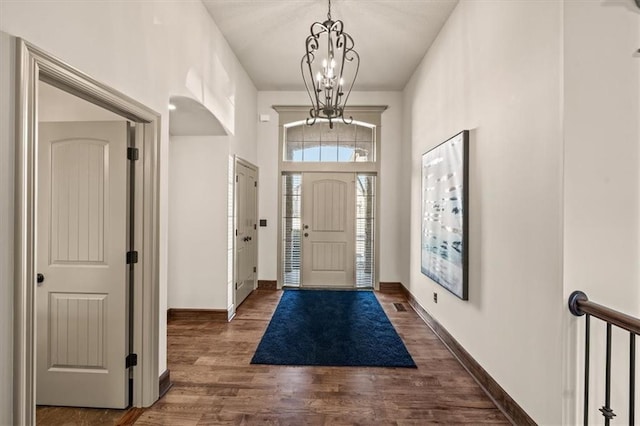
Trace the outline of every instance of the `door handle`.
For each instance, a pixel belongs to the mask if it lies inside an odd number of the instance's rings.
[[[308,229],[310,227],[308,225],[304,225],[304,229]]]
[[[43,274],[39,273],[37,273],[36,280],[38,284],[42,284],[44,282],[45,278]]]
[[[308,237],[309,234],[308,233],[304,233],[304,237]]]

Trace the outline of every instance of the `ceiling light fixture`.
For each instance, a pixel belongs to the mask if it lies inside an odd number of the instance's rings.
[[[318,118],[327,119],[332,129],[334,120],[341,119],[345,124],[349,124],[353,121],[352,117],[345,119],[344,110],[352,88],[358,73],[360,60],[359,55],[354,49],[354,42],[351,36],[343,30],[344,26],[341,20],[333,21],[331,15],[331,0],[328,0],[328,7],[327,20],[322,23],[316,22],[311,25],[310,33],[305,42],[306,52],[301,59],[301,70],[306,89],[311,100],[310,117],[305,121],[309,125],[313,125]]]

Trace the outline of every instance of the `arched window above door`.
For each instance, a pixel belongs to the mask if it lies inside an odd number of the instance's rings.
[[[284,137],[283,162],[312,162],[331,163],[376,162],[376,125],[357,121],[350,124],[334,123],[333,130],[329,125],[328,121],[318,121],[312,126],[307,125],[304,120],[283,125]]]

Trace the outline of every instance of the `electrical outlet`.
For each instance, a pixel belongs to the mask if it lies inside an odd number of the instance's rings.
[[[438,301],[438,295],[435,291],[433,294],[433,299],[434,303],[437,303]]]

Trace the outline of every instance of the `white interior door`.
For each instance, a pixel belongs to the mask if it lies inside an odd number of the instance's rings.
[[[355,180],[355,173],[304,173],[302,187],[302,221],[303,225],[302,252],[302,287],[355,287],[354,264],[354,252],[355,198],[354,194]]]
[[[39,127],[38,150],[37,272],[43,275],[44,281],[38,284],[36,295],[37,323],[37,404],[92,407],[125,408],[128,403],[128,376],[125,367],[127,348],[126,266],[127,236],[127,128],[124,122],[75,122],[41,123]]]
[[[236,166],[236,225],[237,229],[236,244],[236,272],[235,305],[239,306],[254,289],[256,282],[257,250],[257,170],[237,161]]]

